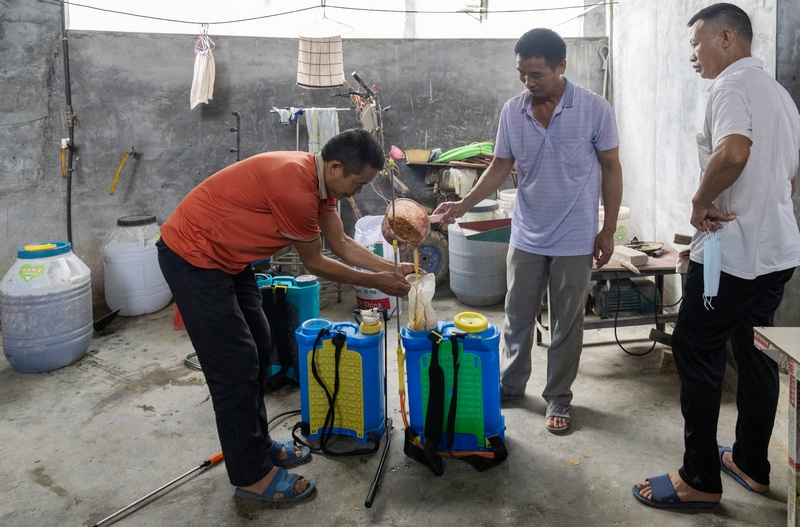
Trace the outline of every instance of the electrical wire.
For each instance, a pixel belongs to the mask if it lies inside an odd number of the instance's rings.
[[[616,283],[617,293],[617,303],[615,307],[614,332],[615,340],[619,347],[627,354],[634,356],[645,356],[654,350],[656,344],[655,340],[650,349],[642,353],[633,353],[625,348],[620,341],[617,335],[617,326],[621,296],[618,273],[614,273]],[[665,307],[674,307],[682,302],[684,295],[683,293],[679,300],[672,304],[666,305],[658,301],[654,298],[652,303],[655,305],[655,311],[654,315],[655,321],[655,325],[658,326],[658,313]],[[649,301],[637,287],[636,290],[637,294],[643,299]]]
[[[282,12],[240,19],[217,21],[197,21],[173,19],[121,11],[83,4],[66,0],[48,0],[52,3],[62,4],[119,15],[173,23],[197,25],[207,24],[216,25],[233,24],[260,20],[293,14],[321,8],[378,13],[449,15],[473,14],[473,11],[466,10],[435,10],[429,11],[413,10],[364,8],[330,5],[324,1],[319,5]],[[486,15],[491,14],[512,14],[570,10],[577,9],[587,9],[586,5],[506,10],[475,10],[474,12]],[[599,2],[605,5],[613,5],[619,2]]]
[[[301,414],[301,410],[292,410],[290,411],[283,412],[281,413],[276,415],[270,419],[268,421],[268,425],[271,425],[273,421],[274,421],[281,417]]]
[[[436,10],[430,11],[394,9],[386,9],[364,8],[341,6],[326,4],[326,8],[354,11],[385,13],[418,14],[471,14],[475,13],[487,15],[490,14],[509,14],[539,12],[558,11],[564,10],[592,8],[601,5],[612,5],[619,2],[606,2],[602,1],[597,4],[588,6],[584,5],[539,8],[500,10],[483,9],[477,8],[473,11],[465,9],[455,11],[449,10]]]
[[[194,21],[173,19],[120,11],[82,4],[74,2],[57,0],[49,0],[53,3],[62,4],[115,14],[159,21],[195,25],[212,24],[216,25],[231,24],[254,21],[282,16],[306,11],[318,9],[319,6],[314,6],[283,12],[242,19],[212,22],[204,21]]]
[[[39,118],[26,121],[19,122],[13,123],[0,123],[0,128],[5,127],[19,126],[29,124],[31,124],[39,121],[48,119],[48,116],[44,116]]]

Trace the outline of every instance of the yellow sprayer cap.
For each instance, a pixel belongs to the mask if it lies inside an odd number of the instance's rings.
[[[33,252],[44,251],[54,249],[58,246],[52,243],[47,244],[33,245],[27,245],[23,247],[26,252]]]
[[[477,333],[487,330],[489,324],[488,320],[484,315],[474,312],[463,312],[458,314],[454,318],[454,325],[458,330],[473,333]]]
[[[376,323],[372,324],[368,324],[364,322],[360,323],[360,328],[361,333],[366,334],[375,334],[380,332],[382,328],[382,325],[380,321]]]

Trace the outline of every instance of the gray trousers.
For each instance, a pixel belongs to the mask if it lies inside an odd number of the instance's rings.
[[[583,340],[584,314],[592,268],[592,255],[564,257],[541,256],[510,247],[507,258],[507,270],[508,290],[505,303],[504,341],[500,358],[502,391],[508,395],[523,395],[531,373],[531,358],[535,319],[541,310],[542,300],[549,284],[552,332],[552,340],[548,349],[547,380],[542,396],[548,402],[570,403],[572,399],[571,386],[577,375]]]

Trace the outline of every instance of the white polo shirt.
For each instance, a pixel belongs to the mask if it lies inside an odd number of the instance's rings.
[[[737,214],[736,219],[717,232],[722,241],[722,271],[747,280],[800,265],[800,232],[795,218],[791,193],[791,181],[797,172],[800,153],[800,114],[789,93],[763,70],[763,62],[752,56],[737,61],[724,70],[709,87],[704,132],[698,139],[701,155],[701,179],[705,166],[702,153],[702,139],[712,151],[722,138],[735,134],[746,136],[752,141],[748,161],[737,181],[714,200],[714,204],[721,212]],[[703,263],[704,232],[697,231],[691,244],[691,260]]]

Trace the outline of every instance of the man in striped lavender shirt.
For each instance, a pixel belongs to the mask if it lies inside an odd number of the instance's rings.
[[[614,250],[613,236],[622,194],[622,172],[618,152],[619,141],[613,109],[605,99],[569,81],[564,75],[566,68],[566,44],[553,30],[538,28],[525,33],[516,43],[517,72],[526,89],[505,103],[501,113],[493,160],[476,185],[461,201],[444,203],[435,210],[445,214],[443,222],[452,222],[501,187],[516,162],[518,167],[518,187],[507,264],[508,292],[505,305],[504,342],[501,355],[501,385],[503,401],[523,398],[531,372],[531,350],[533,343],[533,325],[549,285],[553,325],[553,337],[548,349],[547,379],[542,396],[547,401],[546,426],[551,433],[566,433],[571,427],[571,386],[577,375],[583,339],[583,319],[594,255],[598,268],[608,262]],[[601,191],[605,208],[604,228],[598,233],[599,202]]]

